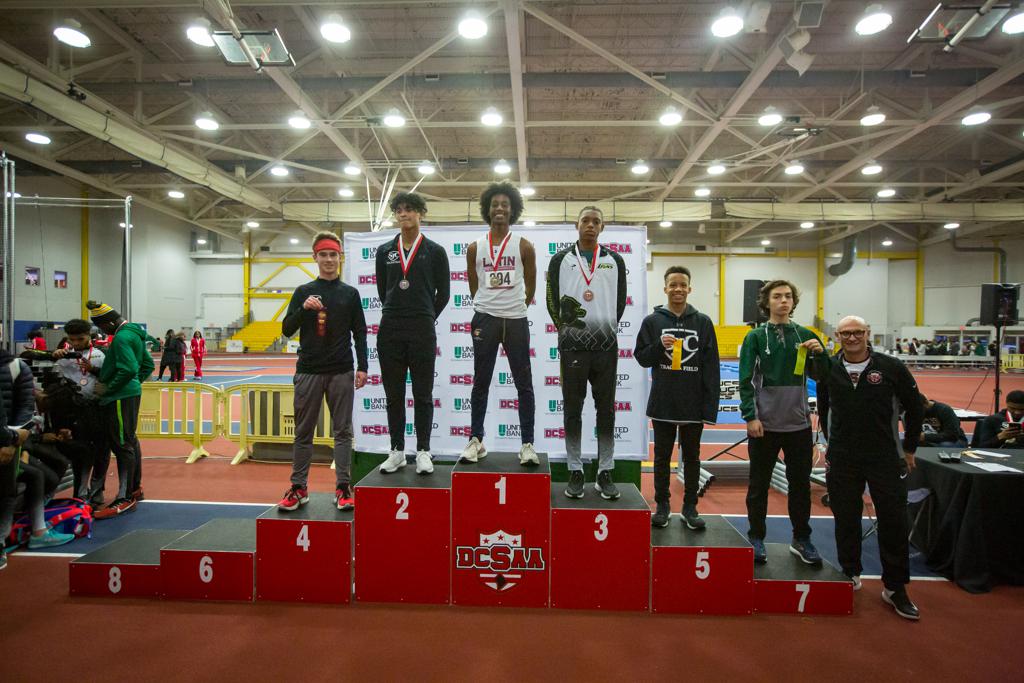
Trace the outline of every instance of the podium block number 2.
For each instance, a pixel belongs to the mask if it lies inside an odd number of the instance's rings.
[[[409,502],[409,497],[407,493],[401,490],[397,495],[395,501],[398,506],[395,516],[395,520],[408,520],[409,518],[408,508]]]

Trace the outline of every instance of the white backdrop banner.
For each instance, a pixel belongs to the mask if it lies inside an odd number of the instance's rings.
[[[424,227],[423,234],[445,247],[451,267],[451,300],[437,321],[437,357],[433,392],[435,409],[431,448],[435,455],[459,455],[470,437],[470,402],[473,378],[473,350],[470,327],[473,311],[465,264],[467,245],[486,233],[481,227]],[[648,433],[645,412],[650,375],[632,357],[635,339],[647,309],[646,276],[646,227],[606,226],[599,242],[621,254],[627,267],[628,299],[619,330],[619,356],[616,397],[615,457],[620,459],[643,460],[648,459]],[[536,248],[538,276],[536,302],[527,309],[531,330],[532,373],[536,400],[535,448],[557,459],[565,457],[562,392],[559,383],[559,361],[557,334],[544,305],[547,265],[553,254],[577,240],[576,227],[570,226],[517,227],[515,232],[530,240]],[[376,348],[381,312],[375,277],[375,250],[397,234],[396,229],[371,233],[344,233],[344,281],[359,289],[368,328],[369,368],[367,386],[356,393],[354,415],[355,446],[361,451],[383,453],[390,449],[385,400]],[[517,394],[504,352],[500,350],[489,392],[484,444],[493,451],[518,451],[520,445]],[[588,398],[583,409],[583,454],[596,456],[595,415],[592,399]],[[406,449],[415,448],[411,385],[406,392]]]

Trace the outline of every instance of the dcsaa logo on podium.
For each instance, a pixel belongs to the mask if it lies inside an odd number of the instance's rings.
[[[490,534],[480,534],[479,546],[457,546],[456,551],[456,570],[477,570],[480,580],[488,587],[498,592],[503,592],[512,588],[523,579],[523,572],[532,571],[543,571],[545,567],[542,547],[524,547],[521,533],[517,535],[509,534],[502,529]]]

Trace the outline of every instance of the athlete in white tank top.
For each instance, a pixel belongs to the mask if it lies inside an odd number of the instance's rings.
[[[502,240],[497,240],[491,232],[476,241],[475,267],[478,285],[473,300],[474,310],[499,318],[521,318],[527,315],[523,261],[521,253],[521,236],[507,232]]]

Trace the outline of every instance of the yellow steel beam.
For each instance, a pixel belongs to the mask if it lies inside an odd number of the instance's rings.
[[[89,296],[90,280],[89,276],[90,242],[90,215],[88,205],[84,204],[80,211],[81,220],[80,225],[80,248],[81,270],[80,280],[81,286],[80,294],[81,304],[81,315],[83,319],[89,320],[89,311],[86,306]],[[87,189],[82,189],[82,198],[87,199],[89,194]]]

